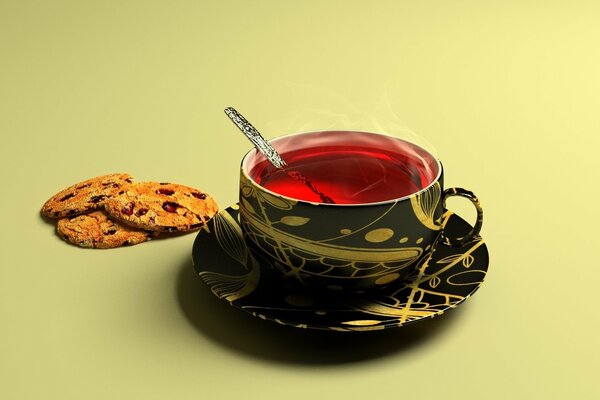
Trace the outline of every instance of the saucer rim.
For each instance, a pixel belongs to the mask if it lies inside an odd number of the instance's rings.
[[[388,322],[382,321],[376,325],[363,327],[357,326],[323,325],[319,325],[312,323],[304,323],[298,320],[293,321],[286,318],[282,319],[252,311],[246,309],[247,305],[238,304],[239,299],[230,301],[217,295],[211,286],[202,279],[201,280],[216,298],[227,303],[231,306],[255,317],[282,325],[297,328],[303,328],[309,330],[313,330],[335,332],[352,332],[363,331],[384,330],[401,327],[418,322],[428,320],[444,314],[449,310],[453,309],[464,303],[468,299],[479,289],[486,280],[489,269],[489,252],[487,248],[486,243],[480,235],[477,248],[481,247],[486,260],[485,265],[485,273],[483,277],[473,289],[459,300],[437,311],[430,315],[401,322],[396,319]],[[345,294],[340,298],[349,298],[351,295],[360,297],[372,295],[378,291],[393,288],[395,284],[399,288],[408,286],[412,281],[403,280],[392,282],[384,287],[362,293],[351,293]],[[199,265],[195,262],[194,251],[202,235],[214,235],[205,229],[201,229],[196,235],[193,243],[192,252],[192,265],[197,276],[203,271],[199,271]],[[230,210],[238,211],[235,206],[239,207],[239,203],[236,202],[218,212],[226,212],[231,215]],[[472,228],[471,224],[459,216],[453,213],[453,218],[457,218]],[[254,258],[262,269],[264,261],[257,257]],[[231,262],[237,262],[237,260],[231,259]],[[311,311],[310,308],[301,311]],[[365,310],[364,314],[369,315]],[[257,288],[262,287],[257,284]],[[313,292],[312,295],[319,293]],[[245,242],[248,239],[243,238]]]

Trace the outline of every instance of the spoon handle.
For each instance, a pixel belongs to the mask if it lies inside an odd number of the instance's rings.
[[[224,110],[226,114],[255,146],[275,167],[280,169],[286,166],[285,162],[271,145],[265,140],[254,126],[249,122],[237,111],[232,107],[228,107]]]

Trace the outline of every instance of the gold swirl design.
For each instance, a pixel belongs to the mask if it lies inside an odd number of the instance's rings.
[[[215,236],[221,248],[231,257],[246,267],[246,261],[248,258],[248,248],[243,238],[243,234],[239,225],[228,212],[220,212],[213,218],[214,224]]]
[[[275,267],[287,276],[293,276],[301,280],[309,275],[325,278],[355,279],[359,278],[366,280],[375,278],[378,285],[383,285],[399,278],[398,272],[411,265],[422,256],[424,251],[421,246],[407,247],[402,242],[398,242],[397,246],[377,248],[363,246],[359,247],[330,243],[344,236],[363,234],[362,240],[371,243],[379,243],[391,240],[395,233],[392,229],[385,227],[366,230],[394,209],[397,203],[392,204],[381,214],[364,226],[353,230],[341,229],[339,237],[317,240],[311,240],[287,231],[286,227],[297,227],[307,225],[311,222],[310,218],[292,211],[297,201],[284,197],[278,197],[259,188],[242,173],[241,178],[240,212],[244,225],[244,233],[248,239],[276,260]],[[269,207],[291,212],[275,220],[270,219],[267,211]]]
[[[415,215],[420,222],[425,226],[430,229],[437,231],[441,229],[442,225],[435,221],[435,212],[440,201],[441,197],[441,186],[439,182],[435,182],[433,186],[419,194],[410,198],[411,204]]]
[[[242,298],[253,292],[257,287],[260,277],[260,267],[257,261],[250,255],[246,244],[243,238],[243,234],[239,225],[228,212],[224,211],[219,213],[213,218],[214,224],[214,231],[215,237],[220,246],[227,255],[242,265],[245,269],[249,270],[248,273],[240,276],[223,274],[215,272],[204,271],[199,274],[200,278],[208,285],[216,296],[231,302]]]
[[[363,304],[357,303],[352,304],[352,301],[347,302],[358,309],[365,311],[370,314],[388,317],[392,317],[405,320],[425,318],[433,316],[436,312],[435,310],[430,310],[426,308],[422,309],[414,307],[409,307],[405,304],[390,305],[372,300],[368,302],[363,302]]]
[[[459,255],[452,255],[441,259],[436,262],[439,264],[445,264],[452,263],[457,260],[461,261],[463,266],[468,269],[472,265],[475,260],[473,256],[469,254],[469,255],[463,257],[461,254],[457,254]]]
[[[465,297],[436,290],[441,281],[440,277],[457,264],[462,263],[465,270],[445,278],[446,283],[453,286],[473,286],[481,283],[485,277],[486,272],[481,270],[470,270],[472,253],[483,244],[481,240],[474,243],[470,248],[450,257],[436,260],[436,264],[445,266],[430,274],[425,273],[431,261],[431,255],[423,259],[418,268],[417,275],[410,279],[415,279],[407,286],[410,290],[407,297],[395,293],[383,299],[374,299],[348,300],[348,304],[355,309],[363,311],[371,315],[378,315],[383,317],[396,319],[397,326],[413,321],[441,314],[446,307],[454,307],[465,299]],[[465,279],[464,274],[468,274],[469,279]],[[428,298],[431,303],[422,301]],[[402,303],[397,299],[403,299]]]
[[[266,301],[260,296],[251,296],[233,305],[260,318],[274,321],[280,324],[300,328],[315,328],[339,331],[364,331],[384,329],[440,315],[469,298],[485,278],[487,258],[484,242],[480,238],[467,246],[445,249],[443,254],[432,253],[420,260],[414,273],[404,283],[398,283],[395,289],[363,295],[339,297],[335,304],[322,303],[320,298],[310,293],[282,293]],[[234,214],[229,218],[225,217],[217,223],[223,225],[207,233],[217,238],[223,252],[220,259],[225,262],[237,260],[244,254],[248,254],[243,266],[249,267],[248,274],[241,276],[233,276],[215,272],[204,271],[199,274],[217,297],[233,302],[257,290],[271,291],[273,282],[266,281],[260,288],[256,289],[260,276],[260,267],[249,251],[240,250],[239,226]],[[394,278],[394,273],[383,277],[383,281]],[[483,246],[484,250],[479,263],[480,253],[474,253]],[[349,266],[362,270],[350,262]],[[331,264],[338,265],[333,259]],[[218,271],[218,267],[211,270]]]
[[[419,258],[423,251],[421,247],[413,247],[382,249],[362,248],[354,248],[343,246],[321,243],[304,239],[277,229],[250,214],[246,215],[249,222],[249,228],[253,230],[255,234],[271,237],[277,242],[290,248],[310,254],[315,254],[324,257],[352,262],[381,263],[401,262],[404,261],[408,264]]]
[[[223,299],[229,302],[233,302],[246,296],[253,292],[256,288],[260,277],[260,269],[258,264],[252,257],[251,259],[252,268],[248,274],[240,276],[235,276],[206,271],[199,274],[200,278],[211,288],[211,290],[218,298]]]
[[[483,277],[485,277],[486,273],[485,271],[477,270],[467,270],[469,271],[464,271],[456,273],[448,277],[447,280],[448,283],[454,286],[470,286],[479,282],[483,280]],[[457,281],[459,278],[462,282]],[[465,279],[465,275],[468,279]]]

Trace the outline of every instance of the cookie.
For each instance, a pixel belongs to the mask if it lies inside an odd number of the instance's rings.
[[[123,173],[116,173],[97,177],[78,183],[59,192],[50,198],[42,207],[42,214],[51,218],[61,218],[81,214],[95,209],[102,208],[103,202],[125,190],[131,183],[133,178],[131,175]]]
[[[59,235],[67,241],[78,246],[88,248],[113,248],[128,245],[134,245],[148,240],[153,234],[148,232],[130,227],[122,224],[109,218],[107,214],[103,211],[98,210],[70,218],[60,219],[57,224],[57,231]]]
[[[214,216],[218,210],[218,206],[211,196],[197,189],[173,183],[141,182],[132,184],[123,194],[107,200],[104,205],[107,212],[114,218],[127,224],[143,229],[153,231],[186,231],[199,228]]]

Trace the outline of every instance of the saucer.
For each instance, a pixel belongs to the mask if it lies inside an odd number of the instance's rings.
[[[240,227],[238,205],[236,204],[214,216],[198,233],[193,246],[192,256],[194,267],[202,280],[218,298],[228,302],[233,306],[257,317],[283,325],[301,328],[340,331],[366,331],[392,328],[434,317],[454,308],[472,295],[480,286],[486,275],[489,261],[487,248],[480,238],[461,247],[454,247],[438,244],[430,257],[425,257],[410,276],[402,282],[393,282],[382,288],[364,293],[345,294],[334,297],[310,292],[305,289],[284,284],[276,267],[247,246]],[[470,231],[471,226],[457,215],[450,215],[444,230],[450,237],[459,237]]]

